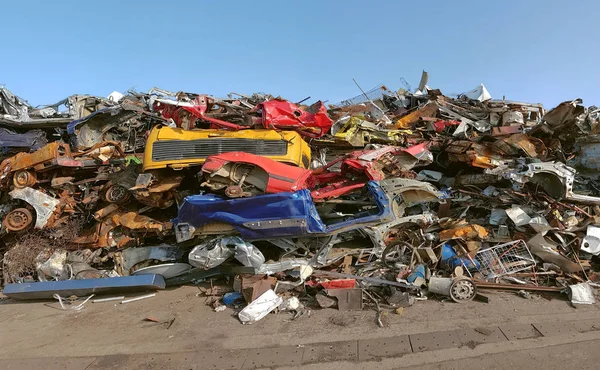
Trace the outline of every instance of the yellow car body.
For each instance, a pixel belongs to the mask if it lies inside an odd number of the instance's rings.
[[[231,131],[211,129],[197,130],[186,130],[162,126],[157,126],[152,129],[147,140],[144,155],[143,167],[144,171],[164,168],[181,169],[197,165],[203,165],[207,156],[235,151],[239,151],[264,156],[277,161],[305,168],[310,166],[311,155],[310,148],[298,133],[293,131],[257,130],[247,130]]]

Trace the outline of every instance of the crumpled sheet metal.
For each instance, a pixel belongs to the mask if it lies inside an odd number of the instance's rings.
[[[125,213],[110,214],[110,216],[115,224],[123,226],[129,229],[136,230],[142,229],[149,230],[153,230],[161,232],[166,230],[170,226],[163,223],[155,220],[147,216],[140,215],[135,212],[129,212]]]
[[[238,237],[225,237],[211,240],[196,246],[192,250],[189,254],[189,263],[193,266],[208,270],[218,266],[231,257],[235,257],[239,262],[248,267],[260,268],[264,264],[265,259],[262,253],[252,244]]]
[[[36,216],[35,229],[43,229],[51,219],[57,209],[60,201],[40,191],[27,187],[25,188],[12,190],[9,194],[13,199],[20,199],[31,205],[36,210]]]
[[[345,117],[337,121],[332,128],[331,132],[334,136],[336,142],[344,142],[349,144],[354,147],[365,147],[366,144],[373,143],[381,143],[394,145],[398,145],[405,142],[405,135],[413,133],[408,130],[391,130],[385,129],[375,124],[365,120],[360,116],[353,116],[351,117]],[[334,127],[339,124],[339,127],[334,132]]]
[[[37,256],[35,263],[38,276],[38,280],[43,281],[63,280],[67,280],[72,277],[72,271],[69,270],[67,266],[67,251],[63,249],[56,250],[52,252],[50,249],[46,249]]]
[[[582,99],[578,98],[571,101],[566,101],[561,103],[556,107],[548,111],[543,117],[543,121],[549,126],[553,129],[557,129],[561,128],[566,125],[574,123],[575,119],[581,114],[585,112],[585,108],[579,104],[583,103]]]
[[[212,187],[218,184],[223,184],[229,186],[234,185],[239,185],[239,182],[248,183],[267,193],[291,192],[306,188],[308,186],[307,182],[312,175],[312,171],[278,162],[266,157],[242,152],[230,152],[222,154],[208,157],[202,167],[202,171],[205,175],[207,181],[201,185]],[[234,166],[238,164],[256,166],[245,176],[241,174],[238,181],[237,173],[234,173]]]
[[[0,86],[0,122],[5,126],[16,128],[46,128],[63,127],[68,123],[83,117],[97,110],[113,104],[110,100],[103,98],[86,95],[73,95],[59,101],[54,104],[36,108],[32,106],[25,100],[15,95],[3,86]],[[59,109],[60,105],[66,107],[66,112]]]
[[[577,284],[568,286],[568,292],[569,298],[572,304],[593,304],[596,302],[594,294],[594,291],[591,286],[587,283],[581,283]]]
[[[552,263],[560,267],[563,272],[570,273],[578,272],[582,271],[582,267],[578,264],[572,261],[566,257],[560,254],[557,250],[558,245],[544,237],[544,233],[539,233],[532,237],[527,243],[531,252],[532,253],[541,259],[546,262]]]
[[[514,134],[507,137],[500,139],[504,142],[522,150],[530,157],[535,158],[539,157],[543,158],[546,154],[546,150],[545,146],[541,140],[532,138],[525,134]]]
[[[294,129],[304,136],[315,138],[321,137],[327,133],[334,122],[328,117],[326,108],[323,102],[319,101],[310,106],[307,110],[303,110],[295,104],[282,100],[275,99],[257,105],[255,111],[262,111],[262,122],[265,128],[270,129]]]
[[[24,151],[37,150],[49,143],[43,130],[30,130],[24,133],[18,133],[12,130],[5,128],[0,128],[0,146],[4,151],[8,151],[12,149],[23,149]]]
[[[437,104],[432,102],[427,104],[399,119],[396,123],[396,127],[400,129],[405,129],[410,128],[412,124],[416,123],[419,119],[433,117],[437,116],[438,108]]]
[[[134,267],[141,262],[149,260],[156,260],[164,262],[178,261],[183,255],[183,250],[177,246],[165,244],[154,246],[149,246],[129,248],[123,250],[115,253],[115,262],[118,274],[126,276],[131,274]]]

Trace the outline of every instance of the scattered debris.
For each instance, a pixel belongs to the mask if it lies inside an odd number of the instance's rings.
[[[321,100],[305,105],[265,94],[217,96],[152,89],[147,93],[112,93],[109,98],[74,94],[53,105],[35,108],[2,86],[0,90],[0,230],[4,294],[14,299],[57,299],[62,308],[80,310],[85,302],[70,307],[63,297],[147,291],[185,284],[211,283],[199,293],[217,313],[233,307],[242,323],[254,323],[274,311],[292,312],[295,318],[310,315],[310,308],[349,310],[375,309],[377,326],[383,326],[389,312],[401,315],[419,300],[435,298],[453,302],[490,301],[480,291],[491,289],[514,290],[518,296],[551,298],[548,293],[567,293],[572,304],[595,303],[600,253],[600,170],[598,158],[600,109],[584,106],[581,99],[567,100],[547,112],[542,105],[494,98],[483,84],[454,98],[427,86],[429,76],[425,71],[418,91],[384,89],[326,106]],[[120,300],[122,304],[153,297],[154,293],[128,299],[123,296],[93,299],[94,303]],[[357,317],[341,312],[330,320],[336,325],[351,325]],[[144,321],[173,325],[148,316]]]

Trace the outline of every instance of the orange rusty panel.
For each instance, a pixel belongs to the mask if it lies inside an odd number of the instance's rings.
[[[410,126],[418,121],[419,119],[427,117],[434,117],[437,115],[438,107],[435,103],[429,103],[415,111],[414,111],[403,117],[399,119],[396,123],[396,128],[403,129],[410,128]]]
[[[25,153],[23,152],[19,153],[10,159],[10,166],[12,171],[16,171],[34,167],[38,170],[43,169],[45,164],[54,160],[60,157],[71,157],[70,145],[58,142],[52,142],[33,153]]]
[[[539,156],[536,150],[536,146],[530,139],[526,134],[514,134],[510,136],[502,139],[505,142],[521,149],[529,156],[535,158]]]
[[[480,239],[486,239],[488,236],[488,231],[484,227],[474,224],[469,225],[441,231],[439,235],[440,240],[444,240],[455,239],[459,238],[468,240],[477,238]]]
[[[498,166],[494,163],[496,161],[495,160],[491,158],[483,156],[475,155],[475,156],[472,162],[472,166],[482,168],[494,168]]]
[[[160,193],[168,191],[176,188],[180,185],[182,180],[183,180],[183,176],[172,176],[174,177],[169,177],[161,179],[155,184],[151,185],[148,189],[148,193]]]
[[[161,232],[165,230],[165,225],[162,223],[151,218],[146,216],[140,215],[134,212],[123,213],[111,214],[110,217],[115,224],[134,230],[138,229],[155,230]]]

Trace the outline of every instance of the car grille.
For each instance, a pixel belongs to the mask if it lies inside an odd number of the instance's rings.
[[[184,160],[188,159],[205,158],[211,155],[237,151],[266,156],[278,156],[287,154],[287,142],[282,140],[264,140],[250,139],[228,138],[211,138],[211,139],[189,140],[191,141],[177,140],[156,141],[152,147],[152,160],[157,162],[161,161]]]

